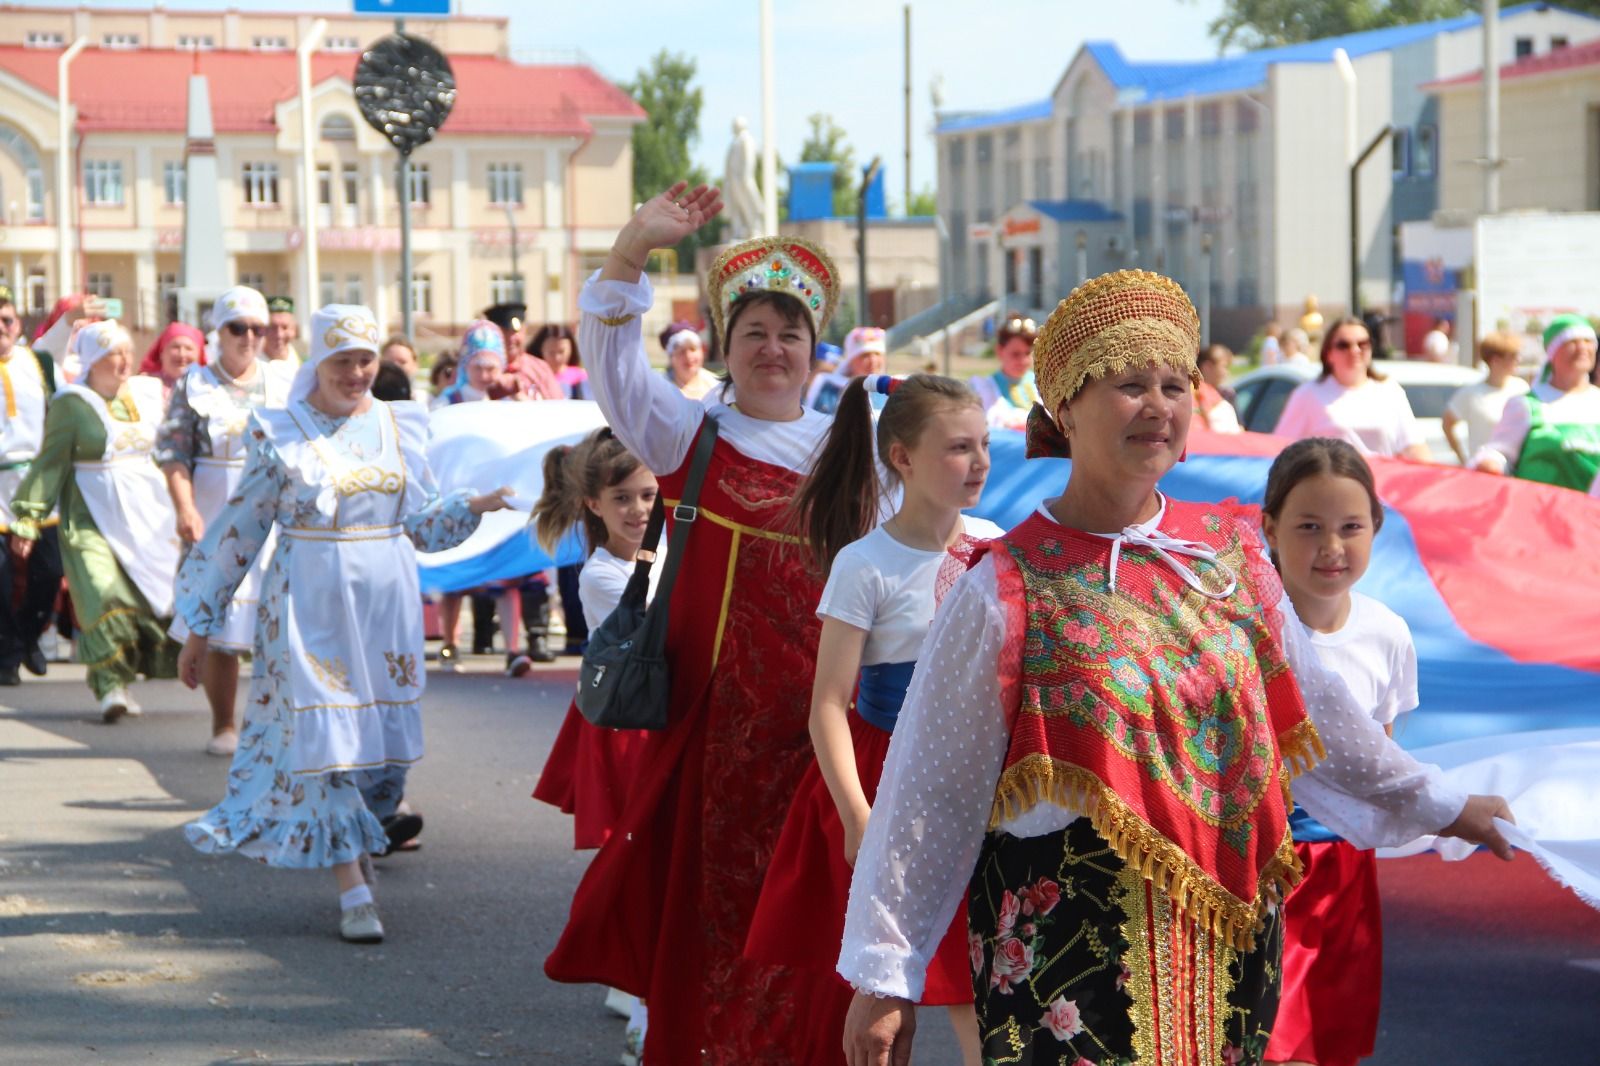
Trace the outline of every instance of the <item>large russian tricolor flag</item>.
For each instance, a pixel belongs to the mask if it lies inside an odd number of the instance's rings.
[[[1423,759],[1444,766],[1456,784],[1471,791],[1507,794],[1526,834],[1521,838],[1559,878],[1600,907],[1600,756],[1600,501],[1569,490],[1449,467],[1378,458],[1370,460],[1386,513],[1369,569],[1358,587],[1397,611],[1411,627],[1419,657],[1420,707],[1397,723],[1396,738]],[[1270,463],[1287,441],[1257,434],[1219,435],[1196,429],[1190,436],[1188,459],[1162,480],[1161,489],[1179,499],[1261,504]],[[1066,483],[1069,460],[1024,460],[1021,434],[996,431],[992,445],[993,470],[977,512],[1008,529]]]

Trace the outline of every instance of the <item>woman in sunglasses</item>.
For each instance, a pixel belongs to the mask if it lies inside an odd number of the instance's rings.
[[[1372,368],[1372,342],[1366,326],[1357,318],[1346,317],[1334,322],[1325,335],[1321,349],[1321,372],[1317,379],[1300,385],[1291,394],[1274,431],[1276,435],[1296,440],[1311,437],[1329,437],[1347,441],[1365,454],[1405,458],[1421,462],[1432,461],[1424,437],[1403,389]]]
[[[1033,345],[1037,330],[1034,320],[1014,315],[1004,322],[996,336],[996,353],[999,369],[992,374],[975,376],[968,381],[982,402],[990,427],[997,428],[1022,429],[1032,407],[1039,399],[1033,368]]]
[[[186,553],[222,511],[243,473],[246,451],[245,431],[250,412],[259,407],[283,407],[294,367],[286,362],[271,362],[263,356],[263,344],[269,321],[268,301],[254,288],[239,285],[221,294],[211,312],[218,336],[219,357],[207,365],[194,365],[175,383],[157,441],[156,460],[164,473],[177,518],[177,531]],[[231,756],[237,744],[235,709],[240,655],[251,649],[259,589],[271,551],[265,551],[241,583],[229,607],[226,624],[210,641],[202,669],[203,684],[212,714],[211,736],[204,751],[215,756]],[[180,618],[174,622],[173,637],[183,641],[189,632]]]

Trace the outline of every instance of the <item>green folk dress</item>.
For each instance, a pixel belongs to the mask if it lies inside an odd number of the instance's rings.
[[[17,519],[11,532],[26,539],[37,539],[40,525],[53,509],[59,512],[62,561],[79,628],[78,658],[88,667],[88,684],[97,699],[138,677],[175,677],[178,645],[167,636],[165,622],[157,618],[147,600],[119,562],[110,542],[99,528],[78,485],[74,463],[100,463],[108,449],[105,424],[86,398],[69,393],[56,396],[48,411],[41,451],[11,502]],[[107,403],[112,420],[134,427],[153,424],[145,403],[125,391]]]

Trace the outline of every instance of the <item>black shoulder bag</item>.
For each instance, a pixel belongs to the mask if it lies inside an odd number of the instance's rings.
[[[650,573],[665,521],[664,497],[658,495],[641,547],[641,555],[617,608],[591,634],[580,666],[576,705],[585,719],[596,726],[619,729],[661,729],[667,725],[670,694],[670,673],[666,655],[668,612],[672,589],[691,528],[698,516],[697,502],[719,428],[715,419],[708,413],[703,417],[682,499],[674,509],[674,525],[669,542],[668,554],[654,600],[646,606]]]

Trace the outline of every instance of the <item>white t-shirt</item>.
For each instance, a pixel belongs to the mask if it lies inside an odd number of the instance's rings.
[[[1303,383],[1292,392],[1274,432],[1278,435],[1297,440],[1312,437],[1328,437],[1346,440],[1367,455],[1397,456],[1410,446],[1426,443],[1401,385],[1391,380],[1378,381],[1371,379],[1354,388],[1347,388],[1330,376],[1323,379]]]
[[[904,545],[880,526],[841,550],[834,560],[817,612],[819,617],[836,619],[869,633],[862,655],[862,666],[915,661],[935,613],[935,580],[948,552],[923,550]],[[988,520],[962,515],[963,533],[981,540],[1002,536],[1004,531]]]
[[[1351,609],[1345,624],[1335,633],[1323,633],[1305,627],[1306,634],[1324,667],[1344,682],[1358,706],[1369,709],[1377,722],[1386,725],[1419,705],[1417,655],[1409,628],[1403,618],[1381,602],[1359,592],[1351,592]]]
[[[582,567],[579,577],[579,600],[586,620],[591,629],[597,628],[616,608],[634,571],[635,564],[618,558],[603,546],[596,549]],[[663,533],[656,561],[651,570],[646,602],[653,600],[666,557],[666,537]]]
[[[1530,386],[1522,379],[1513,375],[1498,389],[1486,381],[1460,387],[1452,396],[1447,406],[1448,412],[1465,425],[1467,434],[1466,453],[1471,456],[1488,443],[1503,414],[1507,402],[1511,397],[1526,394]]]

